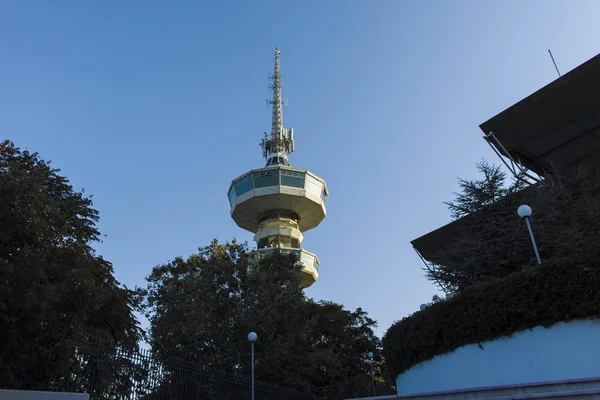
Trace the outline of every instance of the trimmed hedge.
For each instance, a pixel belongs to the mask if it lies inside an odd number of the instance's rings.
[[[540,326],[549,326],[559,322],[600,317],[600,263],[591,261],[578,262],[565,260],[556,260],[512,274],[504,278],[471,286],[453,297],[430,305],[425,311],[419,311],[393,324],[383,337],[383,352],[390,376],[394,381],[397,375],[417,364],[465,345],[474,344],[509,336],[516,332]]]

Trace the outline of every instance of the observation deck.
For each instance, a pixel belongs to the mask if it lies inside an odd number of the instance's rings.
[[[264,220],[287,212],[297,219],[299,231],[305,232],[318,226],[326,215],[326,205],[328,194],[327,186],[324,180],[310,172],[285,166],[279,166],[253,170],[233,180],[228,192],[231,209],[231,215],[238,226],[253,233],[257,232],[260,223]]]

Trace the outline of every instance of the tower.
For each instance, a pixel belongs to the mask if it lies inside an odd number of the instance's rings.
[[[325,181],[311,172],[292,167],[287,154],[294,151],[293,129],[283,128],[281,85],[279,50],[275,49],[275,59],[274,72],[271,78],[272,98],[266,102],[272,106],[272,124],[270,136],[265,132],[261,144],[266,164],[264,168],[252,170],[233,180],[229,188],[228,195],[231,208],[231,216],[238,226],[255,234],[254,239],[257,245],[257,257],[264,257],[276,251],[283,253],[295,253],[301,265],[301,286],[305,288],[310,286],[318,279],[319,267],[318,256],[301,248],[303,233],[318,226],[326,215],[326,203],[328,192]]]

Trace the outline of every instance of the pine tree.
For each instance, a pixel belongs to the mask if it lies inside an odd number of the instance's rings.
[[[512,183],[507,186],[507,176],[500,166],[489,163],[485,160],[482,160],[476,164],[476,169],[484,175],[483,179],[479,180],[466,180],[461,178],[457,178],[461,193],[453,193],[456,197],[454,201],[444,202],[448,207],[454,220],[461,218],[497,201],[509,194],[520,190],[528,185],[523,179],[514,179]]]

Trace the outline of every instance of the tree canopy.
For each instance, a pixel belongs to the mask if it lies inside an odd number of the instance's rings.
[[[484,177],[478,180],[468,180],[461,178],[457,178],[460,192],[454,193],[455,197],[455,201],[444,202],[450,211],[453,219],[458,219],[481,209],[486,206],[494,203],[506,196],[522,189],[527,186],[526,180],[518,179],[514,179],[509,184],[506,174],[500,166],[489,163],[485,160],[482,160],[476,164],[476,168]]]
[[[115,280],[111,263],[95,254],[92,244],[98,241],[100,234],[96,227],[98,212],[92,208],[92,199],[74,191],[68,180],[35,153],[21,150],[5,140],[0,147],[0,324],[0,387],[33,389],[47,386],[52,379],[70,369],[76,362],[74,354],[77,341],[91,337],[109,339],[114,345],[131,346],[136,345],[141,333],[133,314],[135,305],[132,293],[124,288]]]
[[[250,365],[250,347],[246,335],[253,330],[257,333],[255,373],[258,379],[330,399],[371,395],[371,365],[367,353],[372,352],[377,356],[373,366],[376,376],[381,377],[380,341],[374,333],[375,322],[362,310],[349,311],[332,302],[316,302],[305,297],[299,285],[298,265],[293,255],[274,255],[255,262],[255,254],[246,245],[233,241],[220,245],[216,240],[186,259],[179,257],[166,264],[155,267],[148,279],[145,308],[150,324],[150,341],[154,350],[166,355],[182,356],[213,368],[248,376]],[[390,388],[381,381],[378,385],[379,394],[390,393]]]
[[[119,284],[113,275],[112,263],[95,253],[93,246],[101,237],[96,225],[100,217],[90,198],[72,188],[68,180],[35,153],[19,149],[6,140],[0,147],[0,324],[0,387],[35,390],[92,390],[99,398],[125,396],[149,374],[148,365],[137,365],[133,357],[143,334],[134,316],[135,310],[144,310],[150,322],[150,343],[157,358],[181,359],[200,367],[247,377],[250,367],[248,333],[255,330],[259,338],[256,344],[256,379],[328,399],[372,395],[371,372],[375,376],[378,395],[395,392],[383,381],[381,344],[373,330],[376,324],[361,308],[351,311],[336,303],[308,299],[300,288],[299,267],[295,256],[278,254],[258,260],[247,244],[234,241],[223,244],[214,241],[186,259],[179,257],[166,264],[157,266],[147,278],[147,288],[131,291]],[[167,362],[160,374],[166,374],[159,388],[145,388],[147,394],[174,393],[167,385],[181,386],[174,374],[169,375]],[[374,362],[367,356],[370,351],[375,354]]]
[[[600,192],[599,173],[581,169],[571,170],[556,169],[541,182],[520,191],[504,191],[504,197],[497,197],[498,201],[462,218],[460,228],[452,243],[431,256],[426,276],[440,285],[450,294],[458,292],[472,285],[505,277],[524,268],[532,267],[536,262],[528,232],[524,222],[517,214],[517,208],[522,204],[529,204],[533,209],[531,222],[542,260],[566,258],[586,260],[600,253],[600,243],[595,229],[600,220],[600,213],[597,199]],[[461,203],[473,203],[475,198],[465,191]]]
[[[468,214],[461,219],[459,231],[451,244],[430,258],[427,276],[446,289],[448,297],[393,324],[384,337],[384,353],[390,375],[394,377],[417,364],[465,345],[485,342],[538,326],[548,326],[558,322],[567,322],[578,319],[598,318],[600,314],[600,269],[597,261],[600,254],[600,238],[597,233],[600,222],[600,173],[580,168],[567,170],[558,169],[547,175],[544,180],[523,190],[509,193],[475,213]],[[516,213],[521,204],[529,204],[534,209],[530,220],[542,261],[542,265],[537,265],[526,224]],[[465,191],[461,204],[475,203],[476,197]]]

